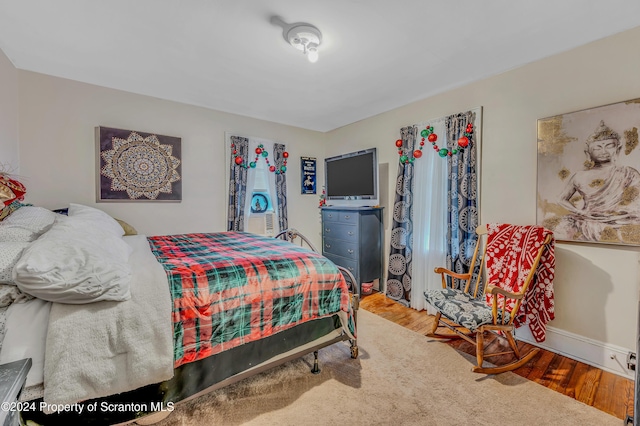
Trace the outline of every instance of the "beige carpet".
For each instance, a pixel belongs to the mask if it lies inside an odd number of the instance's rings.
[[[447,345],[413,332],[364,310],[359,310],[359,359],[351,359],[347,342],[320,350],[321,374],[315,376],[309,372],[313,357],[309,356],[186,403],[177,405],[175,411],[158,426],[208,425],[421,425],[621,425],[621,420],[511,373],[489,376],[471,373],[472,361]]]

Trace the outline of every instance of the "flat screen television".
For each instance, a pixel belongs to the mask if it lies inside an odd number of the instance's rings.
[[[331,157],[325,159],[325,181],[326,201],[327,205],[360,207],[367,206],[377,206],[379,202],[378,177],[378,165],[376,147],[364,150]]]

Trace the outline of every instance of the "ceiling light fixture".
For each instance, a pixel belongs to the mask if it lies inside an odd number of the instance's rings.
[[[310,62],[315,63],[318,59],[318,48],[322,41],[322,35],[318,29],[314,26],[306,23],[298,23],[284,29],[283,36],[291,45],[305,54]]]

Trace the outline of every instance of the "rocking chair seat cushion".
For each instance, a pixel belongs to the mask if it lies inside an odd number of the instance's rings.
[[[433,289],[427,290],[424,294],[427,302],[436,308],[442,315],[455,323],[473,331],[482,325],[492,323],[493,321],[492,310],[484,301],[472,298],[469,294],[457,289],[446,288],[444,289]]]

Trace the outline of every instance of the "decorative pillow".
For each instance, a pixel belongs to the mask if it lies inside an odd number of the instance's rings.
[[[51,211],[42,207],[28,206],[23,206],[0,223],[0,242],[29,242],[34,240],[49,229],[53,224],[57,215]]]
[[[77,226],[85,226],[100,230],[115,235],[113,236],[121,237],[125,234],[123,227],[114,219],[109,215],[101,210],[92,207],[70,203],[68,211],[68,216],[75,219],[73,223]]]
[[[104,300],[121,301],[130,299],[131,270],[128,260],[132,250],[130,246],[124,242],[121,236],[116,236],[99,228],[92,228],[86,225],[92,220],[70,216],[57,215],[56,221],[52,227],[25,250],[13,269],[13,279],[20,290],[37,298],[54,302],[74,304],[90,303]]]
[[[0,242],[0,283],[15,285],[12,275],[13,268],[19,259],[25,248],[29,246],[30,243],[26,242]]]
[[[137,235],[137,230],[132,226],[126,222],[122,220],[115,218],[115,219],[120,225],[123,228],[125,237],[126,236],[131,235]]]
[[[16,180],[12,179],[8,176],[4,174],[0,174],[0,201],[3,205],[3,207],[9,205],[15,201],[20,201],[24,200],[24,196],[26,192],[26,189],[23,184]]]

